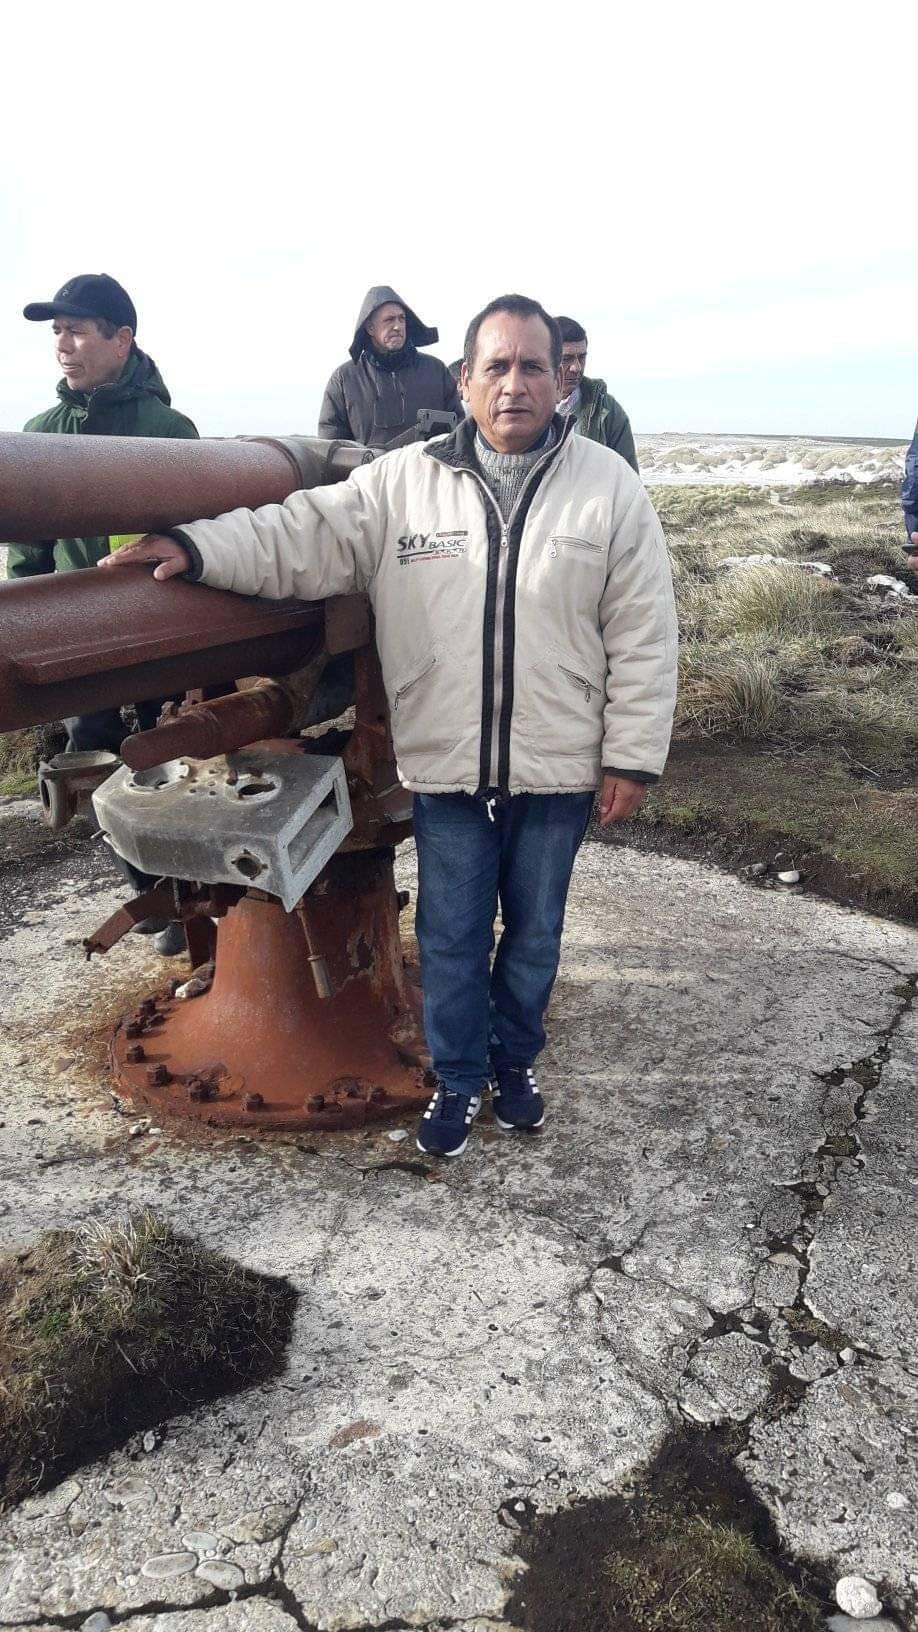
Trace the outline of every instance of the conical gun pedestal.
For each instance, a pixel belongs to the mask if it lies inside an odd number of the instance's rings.
[[[420,1106],[428,1099],[417,987],[407,976],[403,961],[391,851],[336,855],[308,893],[310,942],[321,947],[332,996],[318,996],[303,920],[272,898],[251,890],[218,922],[213,982],[200,996],[148,999],[118,1026],[110,1053],[121,1090],[163,1115],[186,1116],[209,1124],[311,1129],[357,1127]]]
[[[237,693],[188,710],[122,746],[130,762],[95,797],[100,820],[127,858],[147,873],[164,873],[169,861],[197,882],[163,884],[102,926],[86,948],[107,950],[134,918],[155,909],[184,918],[194,972],[122,1019],[110,1045],[113,1066],[121,1091],[162,1115],[181,1116],[209,1124],[294,1129],[353,1128],[423,1106],[430,1093],[418,987],[405,966],[393,869],[394,845],[410,833],[411,797],[398,785],[376,649],[367,644],[355,653],[356,723],[340,760],[315,754],[299,739],[262,740],[237,751],[200,759],[180,756],[235,741],[252,726],[280,726],[290,698],[271,687]],[[305,855],[313,879],[303,894],[296,870]]]

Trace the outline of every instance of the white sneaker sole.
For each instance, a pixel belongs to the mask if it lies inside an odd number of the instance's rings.
[[[538,1122],[520,1126],[516,1124],[503,1121],[495,1111],[494,1119],[498,1126],[505,1131],[519,1131],[526,1132],[533,1131],[542,1127],[545,1121],[545,1112]]]
[[[449,1151],[433,1151],[424,1146],[419,1139],[416,1139],[416,1146],[424,1155],[448,1158],[457,1157],[464,1153],[467,1147],[468,1141],[468,1136],[462,1144]]]

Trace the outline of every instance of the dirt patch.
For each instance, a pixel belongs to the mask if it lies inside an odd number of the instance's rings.
[[[592,837],[649,853],[670,854],[713,863],[733,872],[763,862],[767,870],[752,881],[761,887],[775,887],[778,870],[799,870],[804,890],[911,924],[918,922],[918,880],[914,856],[918,823],[918,791],[909,777],[900,785],[878,786],[859,769],[827,755],[805,754],[719,740],[674,743],[665,778],[651,793],[638,818],[621,829],[592,830]]]
[[[588,1501],[535,1521],[519,1550],[527,1564],[506,1612],[511,1624],[537,1632],[712,1632],[817,1632],[831,1603],[829,1583],[814,1564],[792,1560],[783,1553],[770,1515],[731,1460],[725,1443],[715,1433],[673,1433],[630,1493]]]
[[[0,1507],[16,1501],[145,1428],[191,1406],[280,1372],[291,1330],[296,1294],[287,1282],[254,1273],[180,1235],[148,1212],[119,1225],[88,1224],[79,1231],[49,1231],[29,1250],[0,1256]]]

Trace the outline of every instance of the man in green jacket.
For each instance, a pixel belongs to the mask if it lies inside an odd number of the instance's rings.
[[[23,313],[29,321],[51,321],[57,359],[63,375],[57,387],[58,404],[27,422],[26,432],[183,438],[196,438],[198,433],[192,421],[172,408],[170,395],[153,360],[136,345],[137,313],[125,289],[108,274],[85,274],[69,279],[50,301],[27,304]],[[35,544],[9,545],[6,575],[11,579],[93,567],[124,539],[104,537],[56,538]],[[108,709],[65,719],[70,750],[117,750],[126,733],[119,710]],[[157,949],[165,953],[180,949],[174,927],[149,919],[146,928],[166,932],[157,936]],[[162,704],[155,700],[136,705],[141,729],[154,725]],[[134,886],[143,888],[148,880],[130,874]]]
[[[578,433],[615,451],[639,474],[639,467],[629,419],[623,408],[608,391],[604,380],[586,378],[585,371],[588,344],[586,331],[575,319],[560,315],[556,320],[562,333],[562,397],[558,405],[558,412],[563,415],[575,415]]]
[[[137,315],[133,302],[120,284],[106,274],[87,274],[70,279],[49,302],[32,303],[23,309],[29,321],[51,321],[57,359],[63,375],[57,387],[58,404],[28,421],[24,428],[27,432],[196,438],[194,423],[171,407],[171,398],[154,362],[136,346]],[[111,548],[107,536],[49,540],[39,544],[9,546],[7,574],[11,579],[94,566]]]

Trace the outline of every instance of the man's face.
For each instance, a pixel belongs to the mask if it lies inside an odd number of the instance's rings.
[[[561,373],[561,399],[567,399],[580,383],[585,372],[587,353],[587,341],[565,342],[562,348]]]
[[[110,339],[105,336],[94,320],[60,316],[53,319],[52,326],[58,363],[69,386],[76,391],[87,393],[101,385],[118,379],[130,350],[133,334],[128,327],[119,328]]]
[[[558,397],[560,371],[552,367],[550,335],[542,319],[498,312],[485,320],[480,329],[471,368],[463,364],[461,383],[473,417],[488,442],[501,453],[523,452],[537,440],[553,417]]]
[[[406,338],[406,318],[404,308],[395,303],[386,303],[375,310],[367,321],[365,327],[372,343],[376,350],[381,353],[393,353],[398,351],[404,346]]]

